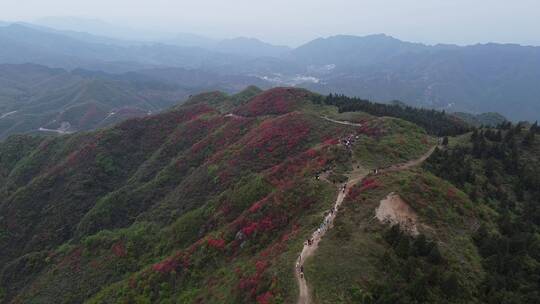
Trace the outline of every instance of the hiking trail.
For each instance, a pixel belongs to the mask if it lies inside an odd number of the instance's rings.
[[[344,186],[338,187],[339,192],[332,209],[325,217],[321,225],[311,236],[312,240],[312,244],[310,245],[305,242],[301,252],[296,261],[294,271],[299,289],[298,304],[311,304],[311,298],[309,288],[305,276],[300,273],[300,266],[304,266],[305,260],[313,255],[317,249],[320,241],[327,231],[333,227],[333,223],[336,216],[343,201],[347,194],[348,190],[357,183],[361,181],[369,175],[370,171],[358,166],[347,175],[349,179]],[[400,164],[398,164],[379,170],[378,174],[390,172],[395,172],[408,169],[419,165],[427,159],[435,150],[438,145],[435,145],[419,158]],[[345,122],[344,124],[353,124],[351,123]],[[332,121],[334,121],[324,117],[323,118]],[[343,123],[336,121],[334,122]]]
[[[356,123],[348,121],[343,121],[332,119],[326,116],[321,116],[321,118],[325,119],[325,120],[339,124],[346,125],[361,127],[363,126],[362,124],[358,123]]]

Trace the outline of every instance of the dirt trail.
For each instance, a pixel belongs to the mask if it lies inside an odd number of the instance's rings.
[[[353,126],[362,127],[362,124],[358,123],[351,122],[347,121],[341,121],[332,119],[326,116],[322,116],[320,117],[328,121],[344,125],[348,125]]]
[[[306,241],[300,254],[296,261],[295,269],[294,270],[299,290],[298,304],[307,304],[311,303],[310,291],[304,275],[300,273],[300,267],[304,265],[306,259],[313,255],[317,249],[320,241],[327,231],[333,227],[333,223],[336,216],[343,201],[347,194],[348,189],[369,175],[369,171],[361,168],[354,170],[348,175],[349,179],[345,185],[340,187],[338,195],[332,209],[325,217],[321,225],[311,236],[313,241],[311,245],[308,245]],[[380,173],[401,171],[419,165],[428,158],[429,158],[436,148],[434,145],[429,151],[419,158],[405,163],[392,166],[378,171]]]

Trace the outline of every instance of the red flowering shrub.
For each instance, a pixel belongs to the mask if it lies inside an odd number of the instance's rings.
[[[241,273],[239,269],[236,272],[239,277],[238,289],[243,292],[247,292],[248,296],[253,300],[256,296],[257,291],[262,282],[264,272],[266,271],[270,264],[266,261],[260,260],[255,262],[255,273],[252,275],[245,276]],[[270,297],[266,296],[266,300],[270,300]]]
[[[330,139],[326,139],[323,143],[325,145],[335,145],[339,143],[339,140],[336,138],[328,138]]]
[[[447,197],[451,199],[455,198],[456,196],[456,190],[453,188],[449,188],[447,192]]]
[[[270,304],[273,296],[271,292],[268,291],[258,296],[257,297],[257,303],[260,304]]]
[[[214,239],[210,237],[207,241],[208,246],[212,248],[218,249],[219,250],[223,250],[225,247],[225,241],[222,239]]]
[[[127,252],[125,246],[123,242],[119,241],[114,244],[113,245],[111,249],[113,253],[116,257],[125,257],[127,256]]]
[[[264,199],[254,203],[249,209],[249,210],[251,213],[255,213],[256,212],[262,208],[262,206],[266,200],[266,198]]]
[[[250,223],[241,229],[243,233],[247,236],[249,236],[255,232],[257,231],[258,225],[256,222],[252,222]]]
[[[373,126],[367,125],[369,124],[364,124],[364,125],[360,127],[357,129],[357,133],[363,134],[368,136],[371,137],[381,136],[383,132],[382,131],[382,130]]]
[[[153,265],[152,268],[154,271],[162,273],[169,273],[175,270],[179,265],[178,261],[177,261],[176,257],[170,257],[158,263]]]
[[[289,115],[277,119],[264,121],[253,133],[255,136],[248,143],[248,148],[266,151],[270,153],[281,148],[282,149],[293,149],[300,141],[306,137],[310,130],[309,124],[298,115]]]
[[[307,97],[310,95],[308,91],[291,88],[273,88],[275,89],[268,90],[256,96],[243,106],[242,106],[235,111],[236,115],[247,116],[272,115],[286,114],[293,111],[298,108],[298,104]]]
[[[355,186],[349,189],[348,194],[348,198],[352,200],[356,199],[362,192],[372,189],[374,189],[380,186],[379,182],[373,179],[365,179],[361,182],[363,183],[359,186]]]

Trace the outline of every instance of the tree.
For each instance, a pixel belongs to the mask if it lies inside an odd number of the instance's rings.
[[[460,286],[458,278],[456,274],[452,273],[446,277],[443,281],[441,286],[444,293],[448,295],[450,297],[456,297],[460,291]]]
[[[534,129],[532,128],[531,128],[524,138],[522,143],[526,146],[530,146],[534,143],[535,139],[535,133],[536,133]]]
[[[538,121],[534,121],[536,122],[532,125],[530,130],[535,133],[540,133],[540,127],[538,125]]]
[[[445,136],[443,139],[443,143],[442,141],[443,146],[448,146],[449,141],[448,136]]]
[[[442,254],[441,253],[437,244],[435,244],[431,249],[429,254],[428,256],[428,260],[433,264],[437,265],[442,264],[443,260]]]

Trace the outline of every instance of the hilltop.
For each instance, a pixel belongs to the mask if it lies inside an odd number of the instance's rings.
[[[131,119],[104,129],[55,137],[24,135],[12,136],[0,145],[0,251],[0,302],[82,303],[150,302],[213,303],[295,303],[300,289],[294,265],[306,241],[325,220],[335,203],[341,200],[333,226],[321,240],[316,251],[303,265],[309,296],[318,303],[377,301],[381,303],[444,302],[482,302],[486,274],[491,273],[489,258],[477,241],[478,227],[483,227],[496,237],[498,211],[487,200],[472,198],[470,186],[458,184],[441,165],[450,154],[437,149],[438,135],[451,136],[447,150],[467,141],[472,136],[467,125],[444,113],[392,105],[381,105],[342,96],[324,96],[298,88],[276,88],[265,91],[252,87],[233,95],[217,91],[195,95],[184,103],[157,114]],[[414,224],[414,230],[406,222],[381,222],[374,217],[384,198],[394,199],[398,195]],[[422,162],[434,151],[436,157]]]

